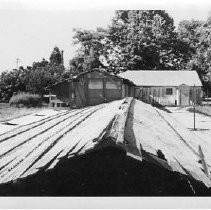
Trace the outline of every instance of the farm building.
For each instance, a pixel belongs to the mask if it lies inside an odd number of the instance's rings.
[[[135,90],[135,86],[132,82],[128,80],[115,75],[110,74],[103,70],[98,69],[94,69],[91,71],[85,72],[78,75],[72,79],[61,82],[54,85],[50,88],[50,105],[54,107],[55,106],[60,106],[67,105],[73,108],[77,108],[94,105],[100,104],[105,102],[109,102],[115,100],[121,99],[125,97],[130,96],[134,97]]]
[[[129,80],[133,82],[136,86],[135,91],[135,97],[147,103],[164,105],[173,106],[185,106],[192,105],[195,100],[196,104],[201,104],[202,90],[202,84],[196,71],[171,71],[157,70],[155,71],[143,70],[135,71],[127,71],[119,74],[119,76]]]

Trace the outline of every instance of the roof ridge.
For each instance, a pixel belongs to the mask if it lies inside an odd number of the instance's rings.
[[[138,86],[178,86],[182,84],[185,84],[189,86],[193,86],[194,84],[197,86],[202,86],[202,84],[197,72],[198,71],[191,70],[193,71],[185,70],[136,70],[130,70],[117,74],[121,77],[122,77],[131,81]]]

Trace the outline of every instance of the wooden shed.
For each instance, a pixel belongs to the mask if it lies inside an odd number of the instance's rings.
[[[187,106],[192,105],[195,101],[196,105],[201,103],[202,95],[202,84],[196,71],[179,71],[153,70],[137,70],[135,71],[128,71],[118,74],[122,77],[131,81],[136,85],[135,92],[135,97],[147,103],[163,105],[172,106]]]
[[[73,78],[64,81],[53,85],[50,89],[50,94],[54,98],[50,97],[50,106],[65,106],[69,106],[73,108],[78,108],[82,107],[95,105],[120,99],[125,97],[130,96],[134,97],[135,91],[135,85],[131,81],[109,73],[104,70],[98,69],[92,69],[94,70],[79,74]]]

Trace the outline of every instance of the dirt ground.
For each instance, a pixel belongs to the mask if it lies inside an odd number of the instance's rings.
[[[197,113],[195,115],[195,126],[196,130],[192,129],[194,128],[194,113],[188,111],[188,107],[182,107],[184,108],[178,107],[165,107],[172,113],[169,113],[169,115],[178,121],[182,126],[195,135],[198,139],[198,145],[202,146],[205,154],[205,159],[206,157],[210,163],[211,157],[210,153],[211,149],[211,140],[210,142],[211,136],[211,117],[203,114]]]
[[[190,107],[165,107],[170,111],[170,115],[172,116],[185,126],[187,129],[192,130],[193,130],[194,124],[194,114],[193,112],[189,112],[188,109]],[[211,117],[203,114],[197,113],[195,114],[196,124],[195,123],[196,131],[193,131],[198,135],[203,135],[207,133],[209,135],[211,135]]]

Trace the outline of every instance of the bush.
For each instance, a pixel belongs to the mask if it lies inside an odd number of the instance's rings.
[[[42,105],[41,97],[37,94],[23,93],[19,93],[19,94],[12,96],[9,102],[11,106],[24,107],[22,106],[31,107],[37,107]]]

